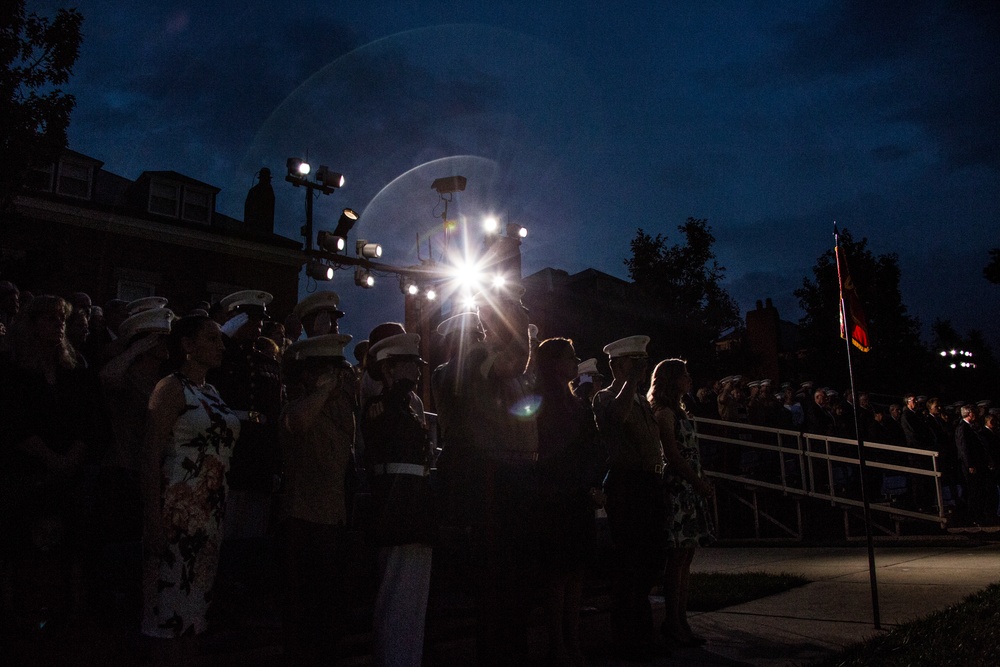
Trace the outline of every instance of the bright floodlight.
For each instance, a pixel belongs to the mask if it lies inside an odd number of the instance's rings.
[[[407,286],[406,290],[409,295],[414,296],[419,293],[419,287],[415,284],[411,284]]]
[[[307,265],[306,271],[308,276],[316,280],[328,281],[333,279],[334,273],[333,267],[314,260]]]
[[[494,216],[489,216],[485,218],[483,223],[484,229],[487,233],[496,233],[499,229],[499,222]]]
[[[325,165],[321,165],[315,176],[316,180],[324,186],[331,188],[336,188],[343,187],[345,180],[343,174],[332,171]]]
[[[310,171],[310,164],[299,158],[288,158],[286,162],[288,173],[293,176],[301,177],[307,175]]]
[[[505,277],[498,274],[493,277],[492,284],[493,288],[501,288],[505,285],[506,281]]]
[[[470,262],[464,262],[456,265],[453,270],[453,274],[460,286],[466,287],[472,289],[477,289],[482,279],[482,273],[476,265]]]
[[[425,293],[425,297],[430,301],[431,301],[435,300],[437,296],[436,291],[432,288],[428,288],[426,292]]]
[[[518,236],[521,238],[526,238],[527,234],[527,229],[524,227],[520,227],[518,231]]]
[[[359,266],[355,270],[355,284],[360,287],[367,288],[373,287],[375,282],[374,278],[369,271]]]
[[[320,231],[317,236],[317,242],[320,247],[329,252],[335,253],[342,252],[346,246],[346,241],[344,237],[325,231]]]
[[[382,253],[382,249],[380,245],[376,243],[370,243],[366,240],[360,239],[356,241],[356,254],[360,257],[368,259],[373,259],[381,257]]]

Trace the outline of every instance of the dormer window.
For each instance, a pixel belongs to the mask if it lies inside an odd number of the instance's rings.
[[[90,199],[93,176],[93,169],[91,165],[64,160],[59,162],[56,191],[59,194],[82,199]]]
[[[50,163],[42,167],[31,168],[25,172],[25,186],[30,189],[45,192],[51,192],[53,188],[54,163]]]
[[[178,173],[170,171],[143,172],[136,184],[136,191],[148,193],[147,209],[150,213],[204,226],[212,226],[215,213],[215,197],[219,189]]]
[[[155,181],[150,182],[149,197],[149,212],[172,217],[178,217],[180,188],[176,185]]]
[[[197,190],[185,186],[183,201],[183,219],[189,221],[207,224],[211,221],[212,204],[211,202],[212,196],[209,192]]]

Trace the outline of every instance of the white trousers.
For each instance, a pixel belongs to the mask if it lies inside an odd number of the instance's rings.
[[[420,667],[422,660],[426,611],[430,584],[432,557],[432,547],[421,544],[407,544],[381,548],[378,555],[379,588],[374,607],[374,664],[378,667]]]

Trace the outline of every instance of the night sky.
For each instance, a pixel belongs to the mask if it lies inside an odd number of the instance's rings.
[[[981,277],[991,247],[1000,246],[1000,6],[995,2],[530,2],[354,2],[126,3],[83,0],[76,5],[85,17],[83,49],[68,90],[78,98],[70,130],[70,147],[104,161],[106,170],[134,179],[144,170],[174,170],[222,188],[217,210],[242,219],[244,197],[261,165],[275,172],[276,232],[296,239],[304,218],[304,194],[283,181],[285,158],[296,155],[346,174],[346,187],[316,201],[316,229],[331,229],[345,205],[363,213],[354,235],[382,242],[387,263],[416,264],[416,236],[441,223],[434,178],[461,173],[470,183],[451,208],[471,224],[489,212],[526,226],[525,274],[550,266],[573,272],[592,267],[626,278],[624,260],[637,227],[678,240],[675,228],[690,216],[709,219],[728,289],[744,311],[770,296],[785,320],[801,317],[793,291],[832,242],[832,222],[869,241],[872,252],[899,254],[904,302],[927,330],[935,317],[950,318],[961,333],[976,327],[1000,350],[996,311],[1000,289]],[[344,270],[332,281],[348,313],[341,330],[361,339],[378,320],[402,318],[402,298],[392,277],[363,292]],[[29,10],[50,13],[56,2],[28,2]]]

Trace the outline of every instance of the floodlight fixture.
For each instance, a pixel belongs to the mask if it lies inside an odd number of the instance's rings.
[[[483,221],[483,227],[485,231],[489,234],[494,234],[498,233],[499,229],[499,222],[496,217],[491,216],[487,216]]]
[[[436,290],[433,287],[429,287],[425,292],[425,298],[430,301],[436,300],[437,296]]]
[[[492,286],[499,289],[505,286],[506,282],[506,278],[500,274],[496,274],[492,280]]]
[[[454,266],[450,272],[458,284],[470,289],[477,289],[482,281],[482,272],[476,263],[468,260],[463,262],[461,261]]]
[[[527,237],[527,229],[524,227],[515,223],[508,223],[506,228],[506,232],[507,236],[513,238],[514,236],[522,239]]]
[[[293,177],[300,179],[309,174],[311,167],[308,162],[305,161],[300,158],[291,157],[287,159],[286,163],[288,174]]]
[[[325,165],[321,165],[317,171],[315,177],[316,181],[325,187],[330,188],[338,188],[343,187],[345,180],[343,174],[332,171]]]
[[[359,214],[350,208],[344,208],[336,226],[333,234],[346,239],[347,236],[359,218]]]
[[[356,241],[356,254],[360,257],[367,259],[373,259],[381,257],[382,253],[382,249],[380,245],[376,243],[370,243],[366,240],[360,239]]]
[[[354,280],[356,285],[367,289],[374,287],[375,281],[370,271],[359,266],[355,270]]]
[[[312,260],[307,264],[306,271],[308,276],[318,281],[329,281],[333,279],[334,273],[333,267],[318,260]]]
[[[317,236],[317,244],[323,249],[332,253],[338,253],[343,251],[346,246],[346,240],[343,236],[325,231],[320,231]]]
[[[448,176],[434,180],[431,187],[441,195],[464,191],[468,180],[462,176]]]
[[[400,291],[405,295],[414,296],[419,293],[419,288],[412,278],[405,275],[400,275]]]

